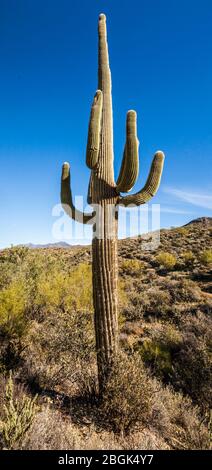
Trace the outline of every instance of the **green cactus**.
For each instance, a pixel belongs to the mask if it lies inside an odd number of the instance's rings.
[[[64,163],[62,171],[61,188],[61,201],[65,211],[75,220],[87,224],[93,224],[92,257],[93,297],[98,371],[100,392],[103,387],[113,359],[118,349],[118,319],[117,311],[118,307],[117,290],[118,267],[117,256],[117,240],[118,206],[123,206],[144,204],[153,197],[159,186],[163,167],[164,155],[161,151],[156,152],[147,181],[143,189],[134,195],[121,196],[120,192],[129,192],[137,181],[139,166],[136,112],[131,110],[127,112],[126,133],[126,141],[122,163],[117,183],[114,181],[113,127],[111,84],[111,76],[109,64],[106,23],[106,16],[102,13],[99,17],[98,30],[99,35],[98,74],[98,88],[91,109],[86,157],[87,166],[91,169],[91,173],[88,194],[88,202],[94,210],[89,214],[83,213],[74,208],[70,186],[70,167],[68,163]]]
[[[35,417],[35,415],[38,410],[38,406],[36,405],[37,395],[33,398],[28,397],[24,394],[21,398],[14,398],[14,387],[11,370],[6,386],[5,393],[5,403],[3,407],[3,411],[4,419],[0,424],[0,433],[2,436],[3,443],[7,449],[14,449],[15,445],[17,445],[21,443],[32,424]]]

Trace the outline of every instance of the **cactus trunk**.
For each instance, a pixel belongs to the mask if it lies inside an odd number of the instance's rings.
[[[113,358],[117,351],[118,341],[117,287],[118,268],[117,261],[117,212],[114,211],[117,201],[117,193],[115,187],[113,164],[114,157],[113,152],[113,137],[111,81],[106,32],[106,19],[104,15],[100,15],[99,22],[99,53],[98,76],[98,89],[102,91],[103,102],[102,107],[102,116],[99,153],[98,158],[98,168],[92,172],[91,179],[90,201],[93,205],[98,204],[99,210],[96,217],[96,223],[94,226],[94,234],[92,244],[92,260],[93,292],[94,312],[97,358],[100,392],[103,387]]]
[[[96,339],[97,360],[100,392],[103,388],[114,356],[117,352],[118,340],[117,313],[117,240],[102,240],[94,239],[92,245],[93,267],[93,288],[94,314]]]

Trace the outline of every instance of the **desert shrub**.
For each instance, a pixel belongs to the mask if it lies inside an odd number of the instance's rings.
[[[0,257],[1,262],[9,262],[14,264],[13,268],[18,265],[20,264],[22,265],[23,263],[27,258],[30,252],[29,248],[24,246],[15,246],[5,250],[4,251],[1,255],[1,259]]]
[[[174,230],[175,234],[180,235],[182,237],[184,237],[188,235],[189,233],[189,229],[185,227],[179,227]]]
[[[172,387],[166,386],[162,386],[160,382],[155,380],[152,385],[156,388],[153,394],[154,400],[152,404],[151,415],[149,419],[149,426],[159,433],[159,434],[172,449],[179,450],[193,449],[194,450],[201,450],[209,449],[209,435],[206,421],[202,416],[198,407],[193,406],[191,399],[173,391]]]
[[[25,313],[27,301],[27,295],[26,288],[24,283],[20,281],[13,281],[9,286],[4,289],[0,291],[0,333],[5,336],[12,337],[21,337],[25,333],[27,325],[27,319]]]
[[[172,270],[175,266],[177,261],[176,256],[170,253],[166,252],[160,252],[155,258],[155,262],[156,260],[157,264],[166,270]]]
[[[198,404],[204,412],[206,411],[212,406],[211,395],[212,382],[211,377],[211,360],[209,346],[204,340],[200,341],[198,339],[192,332],[186,332],[184,335],[184,340],[179,352],[175,358],[172,382],[174,386],[190,396],[194,402]]]
[[[23,450],[56,450],[61,449],[68,450],[113,450],[122,450],[135,449],[139,450],[144,449],[150,449],[154,450],[163,449],[170,449],[168,445],[159,434],[157,430],[145,428],[140,432],[136,432],[123,436],[118,435],[110,431],[100,430],[93,422],[82,428],[73,422],[69,417],[62,415],[60,411],[56,410],[49,406],[43,406],[42,409],[36,416],[32,426],[27,434],[22,446]]]
[[[0,260],[0,290],[1,290],[9,286],[15,276],[14,269],[14,268],[11,263],[7,262],[2,262],[1,257]]]
[[[174,305],[179,302],[181,303],[194,302],[198,302],[200,301],[202,297],[201,290],[198,285],[194,282],[188,279],[180,279],[179,281],[173,280],[166,282],[165,281],[161,287],[163,287],[168,291],[171,298],[171,304]]]
[[[32,293],[32,299],[35,311],[42,311],[47,312],[58,307],[64,309],[71,308],[82,311],[92,311],[92,290],[91,267],[85,263],[81,263],[77,267],[73,267],[69,273],[64,273],[62,270],[58,271],[57,267],[53,267],[50,271],[41,273],[36,278],[36,282],[31,291]]]
[[[54,404],[52,400],[48,398],[39,409],[36,414],[32,424],[19,444],[17,442],[14,446],[25,450],[76,449],[103,449],[139,449],[207,449],[209,445],[209,435],[204,421],[201,416],[197,407],[193,407],[191,401],[179,393],[175,393],[170,387],[163,387],[159,381],[149,379],[151,383],[151,405],[148,414],[148,421],[145,420],[140,430],[132,432],[126,435],[114,434],[111,430],[104,430],[104,426],[108,424],[101,421],[102,417],[98,408],[92,407],[92,414],[90,408],[83,408],[83,423],[88,422],[82,426],[78,425],[79,417],[74,409],[70,408],[70,414],[63,414],[61,409],[54,409]],[[82,415],[82,404],[79,410]],[[0,400],[2,400],[1,395],[1,386],[0,389]],[[98,426],[101,425],[101,433]]]
[[[3,418],[0,424],[0,430],[2,442],[3,446],[9,449],[14,449],[15,446],[20,444],[33,422],[37,409],[36,401],[37,397],[35,396],[33,399],[23,394],[21,398],[14,398],[14,386],[12,376],[11,372],[6,385],[5,391],[5,395],[3,407]]]
[[[208,250],[205,250],[201,253],[200,258],[201,263],[206,266],[211,266],[212,264],[212,250],[210,249],[206,249]]]
[[[160,332],[156,337],[161,343],[165,345],[169,348],[171,352],[175,352],[178,351],[182,344],[183,340],[183,336],[181,331],[172,324],[163,324],[162,328]]]
[[[0,333],[1,337],[0,350],[0,371],[20,368],[20,376],[24,376],[27,382],[33,382],[36,386],[47,387],[54,387],[58,384],[70,379],[75,375],[77,385],[85,379],[85,370],[91,358],[91,352],[94,348],[94,337],[91,312],[92,305],[91,269],[88,264],[82,263],[77,266],[72,266],[67,270],[63,269],[63,265],[53,255],[27,252],[27,263],[23,260],[20,271],[15,262],[18,254],[15,249],[13,255],[14,261],[14,279],[5,288],[0,291]],[[5,258],[9,259],[9,252]]]
[[[135,348],[140,354],[144,362],[147,366],[151,368],[155,375],[166,381],[170,380],[172,376],[173,366],[173,360],[176,354],[180,350],[183,339],[182,334],[176,327],[171,324],[169,325],[158,323],[157,327],[152,326],[151,332],[151,336],[147,338],[142,341],[138,342]]]
[[[142,426],[147,420],[151,405],[151,386],[150,381],[144,369],[141,361],[138,355],[128,356],[122,353],[117,358],[110,373],[103,396],[102,402],[100,407],[101,417],[105,424],[108,424],[116,433],[127,433],[133,429],[138,423]]]
[[[186,267],[192,267],[194,263],[195,259],[195,257],[192,251],[187,251],[182,254],[182,258],[183,262]]]
[[[22,358],[21,356],[24,349],[24,344],[20,338],[14,338],[2,337],[0,343],[0,373],[7,373],[10,369],[15,370],[22,365]]]
[[[123,310],[124,315],[127,320],[134,320],[136,321],[148,316],[161,317],[166,316],[170,309],[170,305],[171,299],[169,292],[158,288],[159,287],[152,287],[147,289],[145,285],[141,287],[139,283],[140,291],[136,290],[132,291],[128,294],[129,302],[125,306]]]
[[[201,420],[197,408],[192,407],[191,402],[180,394],[176,394],[168,387],[163,387],[157,382],[153,381],[153,400],[151,412],[149,418],[149,425],[141,430],[122,436],[103,430],[99,430],[92,421],[88,426],[81,427],[73,422],[70,417],[63,414],[58,410],[54,410],[52,406],[43,405],[42,410],[37,413],[33,423],[22,444],[22,449],[29,450],[43,450],[66,449],[75,450],[79,449],[83,450],[94,449],[106,450],[129,449],[150,449],[154,450],[163,449],[208,449],[209,440],[208,435],[207,428]]]
[[[71,421],[63,417],[60,411],[53,409],[48,405],[42,407],[41,411],[37,413],[33,424],[24,440],[23,445],[24,450],[41,450],[76,449],[82,449],[85,440],[77,426],[73,427]]]
[[[27,247],[13,247],[15,248],[7,249],[0,253],[0,289],[3,289],[9,286],[13,282],[11,281],[16,281],[22,276],[24,276],[25,268],[28,262],[30,257],[29,255],[30,251]]]
[[[20,362],[20,356],[23,349],[23,345],[22,342],[26,336],[29,325],[29,321],[26,314],[27,308],[27,290],[25,284],[22,280],[13,280],[8,286],[3,288],[0,292],[0,371],[3,372],[17,367]]]
[[[70,278],[70,286],[71,292],[70,294],[71,298],[70,300],[71,304],[76,310],[88,312],[93,312],[92,293],[92,281],[91,266],[85,263],[82,263],[74,269],[71,273]],[[69,297],[67,300],[67,306],[69,306]]]
[[[136,259],[124,259],[121,263],[120,270],[122,273],[132,275],[138,275],[142,272],[144,265],[144,263],[143,262]]]
[[[67,383],[69,384],[74,383],[78,388],[83,389],[85,380],[88,376],[94,362],[95,349],[94,344],[94,333],[92,321],[92,317],[89,312],[81,312],[56,310],[50,314],[48,314],[43,322],[39,323],[34,322],[31,327],[26,340],[27,346],[24,350],[22,356],[24,360],[24,371],[21,372],[21,378],[24,375],[26,381],[42,388],[54,388],[58,386],[62,387]]]
[[[170,296],[169,292],[161,290],[156,287],[155,288],[151,287],[147,292],[147,294],[149,298],[149,307],[148,305],[144,312],[148,317],[148,315],[161,316],[163,317],[169,311],[170,307]]]
[[[48,404],[43,406],[41,411],[37,413],[32,426],[26,436],[23,445],[24,450],[68,450],[90,450],[95,449],[104,450],[119,449],[123,448],[121,443],[113,433],[102,430],[101,434],[93,422],[86,426],[81,426],[72,421],[70,416],[65,416],[60,410],[56,410]]]
[[[160,376],[163,378],[168,376],[172,371],[172,365],[171,354],[170,350],[168,346],[157,341],[149,339],[146,339],[139,348],[139,351],[143,360],[147,366],[150,366],[156,375]]]
[[[123,311],[124,316],[126,320],[135,321],[142,319],[145,311],[145,307],[149,304],[149,299],[145,291],[141,293],[140,291],[140,293],[135,289],[131,288],[129,292],[127,290],[128,299],[128,303],[124,306]]]

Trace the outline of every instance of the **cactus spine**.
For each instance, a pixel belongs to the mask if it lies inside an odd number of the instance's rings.
[[[136,112],[132,110],[127,112],[126,133],[126,142],[119,176],[117,182],[114,181],[113,126],[111,84],[111,77],[108,52],[106,24],[106,16],[102,13],[99,17],[98,30],[99,37],[98,60],[98,89],[95,95],[91,110],[86,155],[86,162],[91,171],[88,193],[88,201],[94,210],[89,214],[80,212],[74,207],[70,185],[70,167],[68,163],[64,163],[62,171],[61,186],[61,202],[66,212],[74,219],[80,222],[93,225],[92,258],[93,294],[98,373],[100,393],[103,387],[114,356],[118,348],[118,310],[117,287],[118,272],[117,253],[117,239],[118,209],[119,205],[127,206],[145,204],[155,194],[159,186],[164,162],[164,154],[159,151],[155,154],[147,181],[143,189],[134,195],[121,196],[120,192],[129,192],[137,181],[139,166]]]

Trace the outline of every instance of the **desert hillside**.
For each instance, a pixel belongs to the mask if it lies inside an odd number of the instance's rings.
[[[200,218],[180,228],[165,229],[161,231],[159,247],[152,250],[146,250],[147,237],[138,237],[119,241],[119,302],[120,354],[111,373],[107,388],[101,401],[97,398],[96,389],[97,378],[93,319],[90,247],[65,248],[56,246],[43,248],[15,247],[0,251],[0,448],[48,449],[208,449],[210,445],[211,428],[211,368],[212,322],[211,318],[212,296],[211,272],[212,266],[212,218]]]

